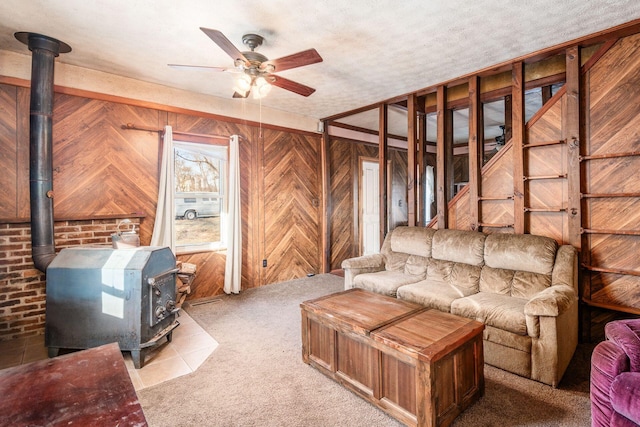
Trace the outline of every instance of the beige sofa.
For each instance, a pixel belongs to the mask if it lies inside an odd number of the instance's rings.
[[[422,304],[426,306],[483,322],[486,327],[484,333],[484,357],[487,364],[554,386],[558,385],[574,353],[578,339],[578,309],[577,250],[569,245],[558,246],[555,240],[542,236],[507,234],[484,234],[479,232],[455,230],[437,230],[420,227],[398,227],[388,234],[379,253],[345,260],[342,264],[345,274],[345,288],[358,287]]]

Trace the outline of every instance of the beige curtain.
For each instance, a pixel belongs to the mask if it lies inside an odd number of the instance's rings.
[[[229,145],[228,178],[227,204],[226,239],[227,249],[224,286],[224,292],[228,294],[232,293],[239,294],[241,287],[242,249],[241,220],[240,187],[239,144],[237,135],[231,135]]]
[[[174,194],[173,187],[174,167],[172,126],[165,126],[164,131],[162,157],[161,169],[159,183],[158,201],[154,226],[151,241],[151,246],[156,246],[169,247],[175,255],[175,244],[174,221],[173,215],[174,211]]]

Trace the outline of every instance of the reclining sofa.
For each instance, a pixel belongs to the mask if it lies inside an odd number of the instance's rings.
[[[373,254],[345,260],[342,264],[345,274],[345,289],[357,287],[421,304],[427,307],[480,321],[485,324],[484,337],[484,359],[486,364],[556,387],[570,362],[578,342],[578,313],[577,250],[569,245],[559,246],[555,240],[544,236],[508,234],[486,234],[470,231],[401,226],[388,233],[379,254]]]

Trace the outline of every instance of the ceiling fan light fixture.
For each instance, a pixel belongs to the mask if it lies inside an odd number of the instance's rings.
[[[252,78],[248,75],[243,73],[238,76],[235,81],[235,85],[234,90],[240,94],[246,96],[247,92],[251,89],[252,83]]]
[[[272,86],[264,77],[260,76],[260,77],[256,78],[254,82],[256,89],[253,93],[255,98],[257,99],[265,97],[270,91]]]
[[[271,89],[271,85],[275,85],[283,89],[306,97],[314,93],[315,89],[273,74],[274,71],[282,71],[322,62],[322,58],[315,49],[310,49],[275,59],[270,60],[264,55],[254,50],[265,42],[262,36],[255,34],[245,34],[242,39],[243,43],[251,50],[242,52],[219,30],[201,27],[201,31],[223,50],[233,61],[233,67],[217,67],[168,64],[173,67],[207,68],[216,71],[233,73],[239,75],[234,81],[234,91],[233,98],[246,98],[255,85],[254,98],[261,98],[266,96]],[[259,82],[255,81],[260,78]]]

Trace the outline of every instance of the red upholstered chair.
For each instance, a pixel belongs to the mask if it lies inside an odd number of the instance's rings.
[[[590,386],[592,427],[611,426],[640,426],[640,319],[612,321],[605,326],[606,340],[596,346],[592,355],[591,364],[591,382]]]

